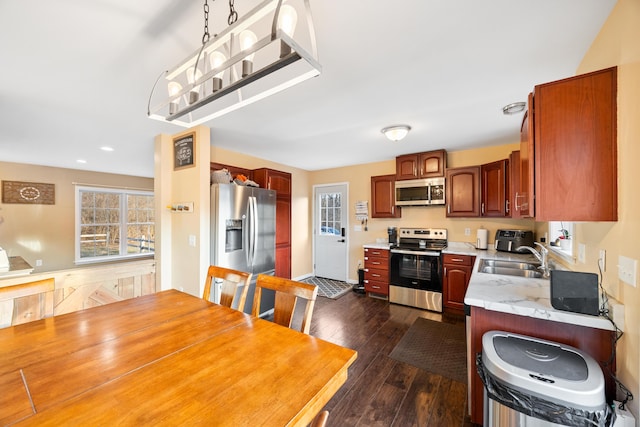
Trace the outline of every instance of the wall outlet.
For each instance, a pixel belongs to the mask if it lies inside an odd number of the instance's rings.
[[[43,263],[41,259],[39,259],[35,261],[36,268],[37,267],[43,266],[42,265]]]
[[[602,249],[599,252],[599,257],[598,259],[599,265],[602,270],[602,272],[606,272],[606,251]]]
[[[362,226],[360,225],[354,225],[354,232],[361,232],[362,230]]]
[[[586,249],[585,244],[581,243],[579,243],[578,246],[578,261],[583,264],[587,263],[586,262]]]
[[[189,235],[188,240],[189,246],[194,247],[196,246],[196,236],[194,235]]]
[[[628,258],[623,256],[619,256],[618,267],[618,276],[620,280],[636,288],[636,279],[637,265],[638,261],[634,259]]]
[[[471,232],[470,228],[465,228],[464,231],[465,236],[470,236]]]

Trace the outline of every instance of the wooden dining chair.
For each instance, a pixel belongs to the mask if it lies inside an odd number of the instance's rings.
[[[311,423],[309,427],[325,427],[328,419],[329,413],[327,410],[324,410],[318,414]]]
[[[209,266],[203,294],[203,298],[208,301],[211,301],[211,291],[212,283],[217,280],[221,280],[221,287],[220,304],[232,309],[238,293],[238,288],[240,288],[239,297],[237,300],[237,309],[243,312],[252,274],[237,270],[216,266]]]
[[[318,290],[316,285],[299,282],[284,278],[261,274],[257,276],[255,294],[253,302],[252,315],[256,317],[260,314],[260,302],[263,288],[275,291],[275,300],[273,322],[293,329],[292,324],[297,301],[300,299],[306,300],[306,306],[299,331],[307,334],[309,333],[312,314]]]
[[[0,287],[0,328],[16,325],[49,317],[54,316],[54,300],[55,278],[51,278],[10,286]]]

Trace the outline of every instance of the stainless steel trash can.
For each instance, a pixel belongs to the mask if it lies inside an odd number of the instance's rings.
[[[478,372],[484,381],[484,426],[521,426],[606,425],[611,415],[611,408],[606,404],[604,378],[601,368],[593,358],[580,350],[566,345],[521,335],[498,331],[491,331],[483,334],[483,349],[481,357],[478,357]]]

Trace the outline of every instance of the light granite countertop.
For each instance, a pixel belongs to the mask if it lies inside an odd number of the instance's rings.
[[[552,308],[550,298],[550,283],[548,279],[526,278],[478,272],[481,259],[521,260],[528,261],[535,261],[534,255],[499,252],[493,249],[483,250],[478,250],[470,243],[451,242],[443,252],[448,253],[477,256],[464,300],[465,304],[490,310],[570,324],[608,330],[614,330],[612,323],[604,317],[587,315],[559,310]],[[610,307],[619,303],[609,297]]]
[[[388,242],[374,242],[376,243],[372,243],[364,244],[363,246],[364,248],[377,249],[390,249],[390,246]]]
[[[490,310],[553,321],[607,330],[614,330],[612,323],[605,317],[587,315],[559,310],[552,307],[550,297],[550,283],[548,279],[527,278],[478,272],[481,259],[498,259],[503,260],[535,262],[535,257],[531,254],[520,254],[497,251],[491,247],[486,250],[476,249],[472,243],[462,242],[448,242],[447,248],[442,251],[444,253],[475,256],[476,258],[469,284],[464,300],[464,304]],[[385,242],[377,242],[362,245],[366,248],[379,249],[389,249],[389,244]],[[622,312],[623,308],[620,303],[609,297],[609,306],[612,312],[617,311]],[[618,324],[619,329],[624,329],[622,325]]]

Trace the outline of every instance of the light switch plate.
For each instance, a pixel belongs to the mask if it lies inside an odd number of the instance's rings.
[[[585,244],[581,243],[579,243],[578,246],[578,261],[583,264],[587,263],[586,262],[586,249]]]
[[[619,256],[618,267],[618,276],[620,280],[636,288],[637,270],[637,265],[638,261],[624,256]]]

